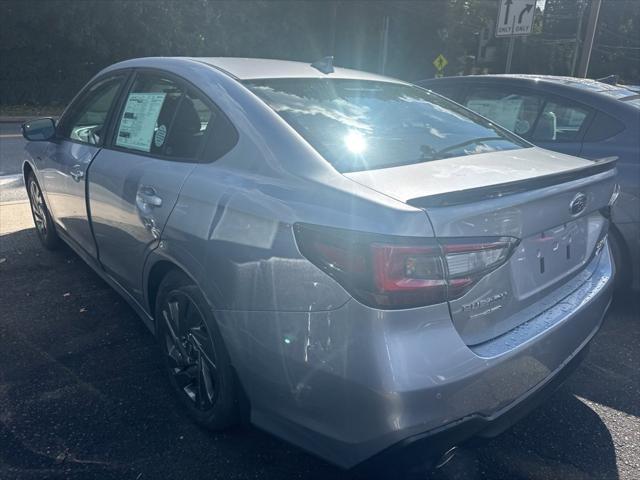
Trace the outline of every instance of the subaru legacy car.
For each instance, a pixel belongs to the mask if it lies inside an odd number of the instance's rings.
[[[496,122],[541,147],[593,160],[613,156],[619,157],[617,165],[621,190],[620,198],[612,212],[612,223],[609,236],[617,272],[616,283],[622,288],[633,286],[640,289],[640,95],[633,88],[587,79],[540,75],[483,75],[425,80],[418,83],[459,103]]]
[[[188,413],[201,425],[218,431],[244,419],[345,469],[380,463],[394,468],[414,455],[434,458],[472,436],[495,436],[545,398],[583,357],[609,306],[614,272],[607,240],[611,206],[617,194],[615,161],[594,162],[537,148],[493,123],[436,94],[393,78],[333,67],[330,58],[316,64],[244,58],[148,58],[125,61],[102,70],[73,100],[56,124],[50,119],[31,120],[22,127],[28,142],[24,174],[38,235],[47,249],[64,241],[129,302],[159,341],[169,380]]]

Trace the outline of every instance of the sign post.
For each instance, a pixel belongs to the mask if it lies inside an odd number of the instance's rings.
[[[434,59],[433,64],[437,70],[436,78],[437,77],[442,77],[442,71],[446,66],[448,63],[447,59],[441,54],[440,54]]]
[[[499,4],[498,15],[496,23],[496,37],[509,37],[509,43],[505,73],[509,73],[511,69],[512,57],[515,44],[516,36],[525,36],[530,34],[532,30],[535,13],[535,0],[498,0]]]

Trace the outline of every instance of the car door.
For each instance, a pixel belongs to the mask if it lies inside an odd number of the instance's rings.
[[[205,98],[178,78],[158,71],[138,71],[123,99],[116,119],[110,144],[97,155],[89,170],[89,201],[92,217],[92,225],[98,248],[99,260],[106,272],[138,301],[142,300],[141,280],[146,255],[157,246],[162,231],[186,178],[197,164],[212,113]]]
[[[90,229],[86,199],[86,183],[87,169],[103,145],[110,113],[120,91],[124,85],[129,72],[121,71],[101,78],[89,85],[73,102],[57,126],[56,139],[47,146],[42,173],[48,204],[58,227],[73,243],[91,256],[96,257],[95,243]]]

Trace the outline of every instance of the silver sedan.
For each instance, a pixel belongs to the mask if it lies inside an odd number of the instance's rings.
[[[315,64],[240,58],[148,58],[125,61],[103,70],[76,96],[57,123],[46,118],[26,123],[22,130],[28,141],[24,173],[36,228],[45,247],[54,248],[63,240],[130,303],[159,341],[172,386],[195,421],[214,430],[232,426],[247,414],[252,423],[344,468],[380,464],[395,470],[414,457],[434,459],[470,436],[495,436],[544,399],[581,358],[608,309],[613,271],[607,239],[610,209],[617,196],[613,161],[593,162],[537,148],[470,111],[424,89],[391,78],[334,67],[329,58]]]

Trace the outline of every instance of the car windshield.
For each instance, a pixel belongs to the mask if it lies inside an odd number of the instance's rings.
[[[450,157],[527,147],[531,145],[466,109],[437,95],[415,86],[382,82],[335,79],[271,79],[248,81],[246,85],[281,116],[340,172],[369,170],[423,162]]]

